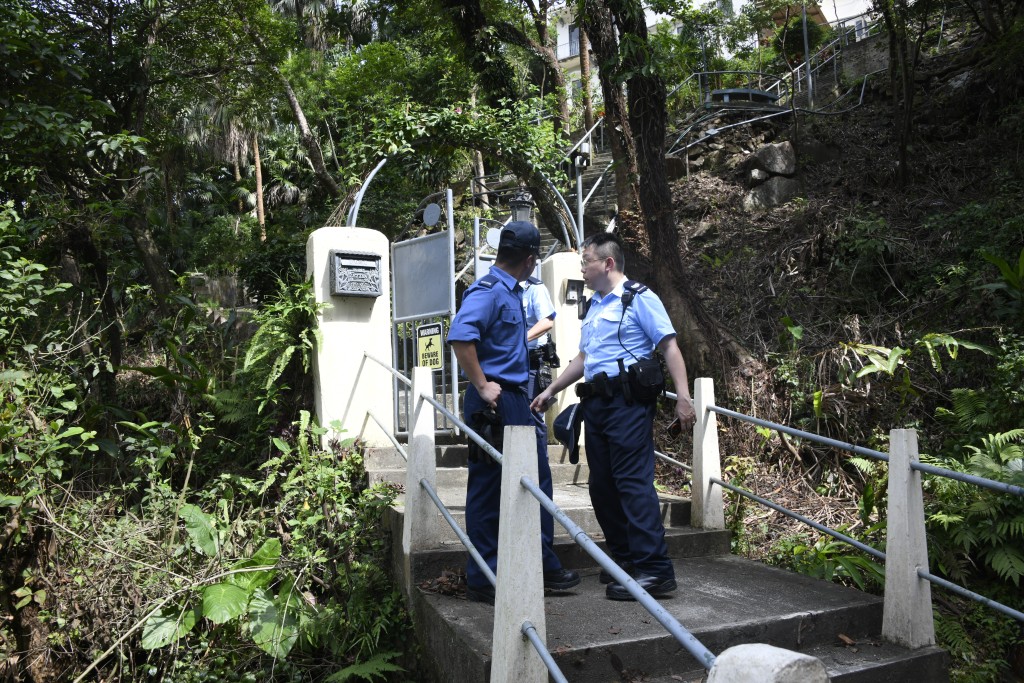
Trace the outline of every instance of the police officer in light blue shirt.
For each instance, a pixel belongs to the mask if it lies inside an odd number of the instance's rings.
[[[520,282],[534,270],[539,253],[540,237],[537,228],[527,221],[510,222],[502,229],[495,266],[467,290],[447,336],[469,385],[463,399],[464,419],[471,427],[485,419],[500,418],[500,425],[536,425],[526,393],[528,366],[527,334]],[[496,571],[501,480],[501,466],[486,455],[469,461],[466,503],[466,530],[472,542],[492,571]],[[579,573],[564,569],[553,551],[553,521],[551,514],[542,509],[540,530],[543,552],[544,587],[548,590],[565,590],[579,584]],[[467,599],[493,604],[495,591],[482,571],[471,557],[467,563]],[[552,482],[546,447],[538,441],[538,485],[550,499],[552,493]]]
[[[676,335],[660,298],[644,286],[626,279],[621,241],[611,233],[599,233],[583,241],[581,270],[587,285],[595,291],[582,326],[580,353],[543,393],[537,396],[530,407],[541,411],[555,394],[583,377],[585,382],[577,387],[584,426],[585,447],[590,471],[589,487],[592,503],[611,555],[652,597],[666,596],[676,589],[674,568],[668,553],[654,479],[653,422],[657,398],[640,400],[629,379],[631,366],[651,356],[656,348],[663,356],[678,397],[675,411],[682,427],[691,426],[695,420],[684,361],[676,343]],[[602,570],[600,581],[607,584],[606,597],[615,600],[633,600],[632,595]]]

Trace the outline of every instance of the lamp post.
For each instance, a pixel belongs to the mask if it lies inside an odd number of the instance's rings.
[[[524,221],[531,222],[532,210],[534,205],[531,192],[521,188],[512,193],[508,202],[512,215],[512,221]]]
[[[808,100],[809,108],[814,108],[814,98],[812,77],[811,70],[811,56],[809,52],[809,41],[807,23],[806,4],[806,0],[802,4],[802,18],[803,38],[805,53],[805,61],[804,65],[807,70],[806,78],[808,93]]]

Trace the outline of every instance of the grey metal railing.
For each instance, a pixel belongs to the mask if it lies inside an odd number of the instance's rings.
[[[807,440],[892,464],[889,454],[747,415],[709,403],[706,407],[707,412],[725,416]],[[798,520],[830,536],[846,543],[885,562],[887,554],[767,500],[712,475],[708,481]],[[1024,497],[1024,487],[918,462],[915,457],[908,460],[908,470],[952,479],[1007,494]],[[916,575],[922,579],[985,605],[1017,620],[1024,622],[1024,613],[936,576],[917,566]],[[669,397],[676,398],[676,394],[668,392]],[[698,421],[705,419],[698,415]]]
[[[520,485],[568,531],[573,540],[616,580],[668,630],[670,634],[708,670],[714,665],[715,657],[703,644],[623,570],[528,477],[520,478]],[[427,478],[419,478],[418,484],[431,500],[493,586],[497,587],[497,578],[444,504]],[[421,403],[427,403],[455,424],[495,462],[504,465],[504,456],[492,446],[449,409],[432,396],[419,392],[414,398],[416,406],[413,412],[419,414]],[[566,680],[554,661],[532,623],[528,620],[521,624],[520,630],[533,646],[553,679],[559,681]],[[383,366],[399,380],[411,384],[409,380],[391,366],[366,353],[367,358]],[[415,425],[410,425],[410,438],[415,438]],[[526,427],[530,432],[531,449],[536,447],[532,443],[533,427]],[[417,367],[414,372],[423,370]]]

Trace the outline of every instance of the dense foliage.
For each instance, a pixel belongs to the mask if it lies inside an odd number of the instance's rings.
[[[175,0],[11,0],[0,5],[0,556],[0,678],[7,680],[325,681],[415,679],[418,668],[401,597],[388,575],[385,513],[397,490],[367,485],[360,444],[313,422],[311,366],[319,310],[305,279],[305,242],[312,229],[342,222],[364,177],[386,157],[360,208],[359,223],[394,238],[417,231],[424,198],[455,186],[460,227],[475,212],[461,188],[479,172],[562,179],[560,147],[584,118],[579,110],[561,121],[566,94],[548,81],[543,12],[531,26],[521,2]],[[701,197],[699,180],[677,186],[676,224],[667,239],[687,256],[713,328],[737,330],[759,369],[719,367],[733,400],[798,427],[883,448],[889,426],[919,427],[925,461],[1021,485],[1024,412],[1024,230],[1019,208],[1024,191],[1024,107],[1020,105],[1021,2],[949,4],[940,25],[923,4],[887,3],[903,71],[918,69],[914,50],[958,40],[923,77],[931,87],[957,68],[971,76],[963,90],[935,87],[933,111],[914,110],[915,97],[875,113],[882,127],[848,133],[835,117],[791,130],[843,148],[842,165],[808,173],[808,197],[747,223],[734,222],[726,181]],[[684,121],[702,94],[695,70],[787,72],[803,45],[792,25],[770,46],[759,40],[784,2],[750,4],[738,15],[658,1],[686,26],[678,34],[625,32],[620,53],[602,55],[616,87],[682,86],[668,100],[668,117]],[[927,505],[932,570],[1018,608],[1024,568],[1024,503],[954,482],[928,480]],[[725,465],[733,482],[753,482],[766,471],[798,470],[815,497],[845,506],[844,531],[877,546],[884,544],[885,468],[763,431],[734,437],[743,450]],[[749,508],[734,502],[738,548],[809,574],[878,591],[885,568],[830,539],[745,522]],[[937,628],[960,681],[993,681],[1010,671],[1022,637],[1007,620],[947,596],[937,599]],[[627,19],[636,2],[569,2],[576,19],[610,7]],[[647,124],[636,101],[619,124]],[[978,142],[946,153],[950,138]],[[890,191],[905,171],[907,192]]]

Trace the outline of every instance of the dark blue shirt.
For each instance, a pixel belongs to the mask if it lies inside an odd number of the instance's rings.
[[[452,321],[447,338],[448,342],[472,342],[476,344],[476,349],[481,368],[489,380],[519,385],[527,383],[529,365],[521,287],[515,278],[499,268],[495,267],[488,272],[498,280],[489,285],[490,280],[486,277],[472,285],[465,293],[461,307]]]

